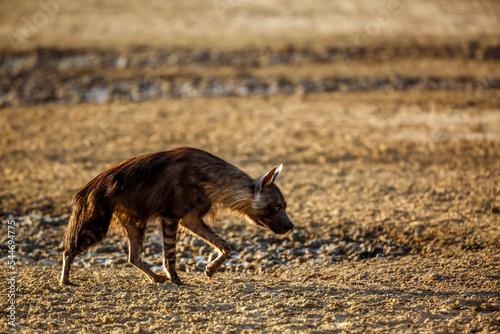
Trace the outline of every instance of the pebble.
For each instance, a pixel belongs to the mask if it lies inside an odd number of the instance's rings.
[[[307,302],[305,303],[300,307],[304,308],[308,308],[306,309],[312,308],[317,306],[317,304],[312,302]]]
[[[112,319],[109,317],[105,316],[101,318],[102,322],[102,323],[107,324],[108,324],[112,323]]]

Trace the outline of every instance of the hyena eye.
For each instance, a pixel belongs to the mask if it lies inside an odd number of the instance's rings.
[[[279,212],[281,209],[281,205],[276,205],[278,206],[275,206],[274,210],[275,208],[275,212]]]

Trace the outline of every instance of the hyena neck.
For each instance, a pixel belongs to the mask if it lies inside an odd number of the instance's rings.
[[[245,215],[249,214],[251,209],[254,196],[253,189],[254,189],[255,181],[242,171],[233,166],[235,170],[227,171],[229,170],[223,171],[223,175],[216,180],[219,182],[216,182],[207,188],[211,202],[217,206]]]

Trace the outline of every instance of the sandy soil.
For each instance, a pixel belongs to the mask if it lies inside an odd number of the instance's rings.
[[[306,98],[255,98],[203,99],[66,107],[45,106],[3,110],[9,141],[4,146],[2,204],[4,217],[18,221],[19,329],[26,331],[39,329],[99,331],[105,328],[147,332],[164,327],[173,330],[223,330],[318,331],[414,330],[433,331],[490,331],[498,326],[500,306],[498,273],[500,236],[498,221],[499,186],[498,181],[500,142],[498,105],[450,109],[463,98],[454,94],[428,93],[424,102],[418,95],[386,94],[361,94],[313,95]],[[206,148],[257,176],[279,162],[286,165],[279,184],[288,198],[290,216],[298,228],[283,240],[232,217],[222,217],[214,228],[231,242],[238,257],[210,282],[204,280],[201,270],[204,260],[192,260],[197,256],[209,257],[210,249],[183,236],[179,250],[181,277],[195,286],[187,288],[149,284],[127,262],[123,239],[110,239],[77,260],[73,275],[80,288],[57,287],[62,235],[73,191],[107,166],[130,156],[183,145]],[[161,242],[154,228],[145,250],[146,257],[153,265],[160,265]]]
[[[388,27],[362,45],[350,44],[351,57],[346,58],[340,46],[355,39],[357,31],[373,19],[372,11],[386,8],[388,2],[371,2],[369,9],[361,2],[318,2],[318,8],[295,3],[187,2],[167,11],[158,1],[137,3],[107,1],[84,4],[61,3],[56,15],[16,53],[3,39],[0,60],[0,168],[1,264],[8,274],[8,222],[16,222],[16,325],[13,329],[2,315],[1,332],[178,332],[254,333],[336,332],[500,332],[500,96],[498,14],[497,2],[428,1],[415,4],[402,1]],[[278,183],[287,199],[289,215],[297,229],[282,238],[227,214],[220,216],[213,228],[232,244],[234,255],[209,282],[201,272],[212,251],[205,243],[181,232],[178,248],[178,270],[188,287],[149,283],[126,260],[126,244],[121,236],[111,236],[75,260],[72,279],[79,287],[58,286],[63,234],[70,212],[70,201],[75,191],[108,166],[135,155],[189,145],[211,151],[257,177],[281,162],[285,167]],[[3,1],[0,10],[0,33],[19,29],[19,18],[34,16],[39,4],[16,5]],[[143,258],[159,272],[161,240],[156,226],[150,227],[145,245]],[[150,78],[159,87],[156,95],[140,95],[144,80]],[[0,293],[1,305],[9,303],[7,282]],[[96,92],[110,92],[101,100]],[[216,89],[234,91],[225,95]],[[244,86],[249,93],[239,94]]]

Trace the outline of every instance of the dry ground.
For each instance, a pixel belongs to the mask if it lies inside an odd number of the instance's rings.
[[[16,327],[12,329],[2,315],[0,331],[41,332],[249,332],[498,332],[500,327],[500,120],[498,6],[496,2],[401,1],[388,26],[358,45],[355,35],[373,20],[373,10],[387,9],[389,2],[330,2],[307,6],[296,3],[201,2],[189,1],[168,9],[158,2],[62,3],[54,16],[15,53],[4,38],[0,64],[0,168],[1,264],[7,268],[7,222],[16,221]],[[231,243],[235,255],[209,283],[201,272],[211,249],[190,236],[181,233],[178,250],[180,276],[190,287],[148,283],[126,260],[126,246],[119,236],[110,237],[75,260],[72,279],[79,287],[60,287],[57,282],[61,264],[62,238],[74,192],[108,166],[135,155],[189,145],[213,152],[258,178],[276,164],[285,164],[278,183],[287,199],[289,215],[297,229],[282,238],[227,214],[220,217],[213,228]],[[31,18],[40,10],[37,3],[15,4],[5,1],[0,4],[0,30],[4,35],[22,28],[23,17]],[[144,257],[152,265],[160,266],[161,239],[153,226],[145,243]],[[251,88],[250,93],[208,98],[213,81],[229,89]],[[152,67],[159,94],[135,99]],[[98,103],[82,103],[93,88],[116,92],[117,87],[128,87]],[[282,91],[272,91],[273,82],[289,82]],[[186,81],[190,94],[174,94]],[[8,302],[6,283],[0,299],[3,306]],[[170,65],[160,62],[167,53]]]
[[[499,137],[500,118],[497,105],[451,109],[463,97],[447,93],[425,94],[425,101],[413,94],[386,94],[317,94],[303,98],[255,98],[203,99],[66,107],[44,106],[21,109],[6,109],[1,113],[9,127],[2,129],[9,141],[3,147],[4,187],[2,191],[2,207],[18,221],[19,289],[19,329],[100,331],[104,328],[146,332],[161,328],[172,330],[264,331],[351,330],[490,331],[500,324],[498,203]],[[187,288],[149,284],[125,262],[124,241],[112,240],[104,245],[118,249],[93,249],[94,255],[78,263],[72,274],[81,287],[59,288],[57,284],[64,219],[68,214],[68,203],[74,191],[105,167],[126,157],[183,145],[202,147],[228,159],[257,177],[277,162],[286,166],[279,182],[289,204],[289,212],[298,229],[284,240],[232,217],[222,217],[215,229],[230,240],[241,259],[210,282],[206,282],[193,259],[201,245],[189,249],[190,239],[181,238],[181,276],[195,286]],[[147,259],[159,266],[160,242],[154,238],[146,243]],[[243,254],[242,244],[251,247],[255,243],[257,250]],[[276,262],[267,266],[266,257]],[[53,220],[32,215],[53,216]]]

